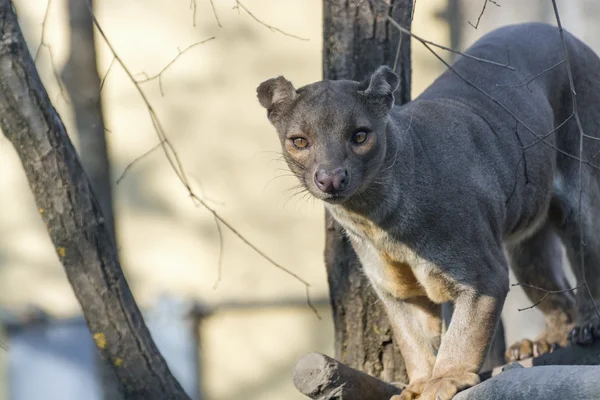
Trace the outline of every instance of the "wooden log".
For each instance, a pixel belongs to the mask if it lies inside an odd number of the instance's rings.
[[[365,373],[352,368],[321,353],[310,353],[299,360],[296,365],[293,378],[294,384],[299,391],[312,399],[327,400],[333,399],[388,400],[395,394],[401,393],[401,389]]]
[[[585,367],[583,366],[600,365],[600,341],[592,346],[588,347],[573,346],[559,349],[552,353],[520,361],[516,369],[520,370],[508,375],[503,369],[515,369],[515,365],[506,365],[487,372],[480,373],[481,383],[475,387],[457,395],[456,399],[477,399],[488,400],[509,398],[550,399],[556,397],[546,397],[553,393],[549,388],[554,388],[561,382],[565,384],[563,377],[579,376],[575,382],[595,376],[596,381],[600,382],[600,367]],[[389,400],[392,395],[400,393],[400,388],[350,367],[321,353],[310,353],[299,360],[296,365],[293,378],[296,388],[311,399],[322,400]],[[572,388],[562,390],[563,397],[560,399],[589,398],[600,399],[600,383],[593,385],[583,385],[581,395],[589,396],[591,392],[597,397],[582,397]],[[519,384],[525,397],[514,397],[518,391],[514,388]],[[528,385],[535,389],[535,395],[525,389]],[[516,379],[514,374],[523,376]],[[524,371],[529,369],[535,370],[534,372]],[[505,385],[506,391],[502,391]]]

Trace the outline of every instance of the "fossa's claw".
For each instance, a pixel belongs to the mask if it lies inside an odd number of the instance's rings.
[[[517,361],[533,357],[538,357],[544,354],[551,353],[561,346],[557,343],[550,343],[545,339],[541,338],[534,341],[527,339],[521,341],[514,344],[508,348],[505,354],[505,358],[508,363]]]
[[[574,345],[584,346],[588,346],[594,343],[595,341],[600,339],[600,322],[592,322],[573,328],[569,333],[569,341]]]
[[[467,372],[457,373],[442,377],[432,379],[426,383],[422,393],[420,397],[417,398],[420,400],[450,400],[460,391],[473,386],[480,382],[478,374]]]
[[[421,394],[426,383],[425,381],[420,380],[410,384],[398,395],[394,395],[390,400],[411,400],[419,398]]]

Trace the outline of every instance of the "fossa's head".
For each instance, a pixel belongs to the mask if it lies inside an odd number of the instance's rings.
[[[370,78],[361,83],[353,81],[319,81],[296,90],[291,83],[283,77],[272,78],[262,83],[257,89],[258,100],[267,110],[268,118],[277,130],[282,146],[282,152],[291,170],[313,196],[331,203],[341,203],[369,186],[378,176],[386,156],[386,129],[390,110],[394,102],[393,93],[398,85],[398,77],[387,67],[380,67]]]

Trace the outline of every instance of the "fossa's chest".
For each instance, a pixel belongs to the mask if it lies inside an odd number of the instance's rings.
[[[394,238],[391,234],[363,216],[349,212],[337,210],[331,213],[346,231],[359,258],[365,272],[377,290],[382,290],[395,297],[402,299],[420,296],[426,296],[436,303],[446,302],[453,298],[454,284],[451,279],[444,274],[439,266],[418,255],[413,249]]]

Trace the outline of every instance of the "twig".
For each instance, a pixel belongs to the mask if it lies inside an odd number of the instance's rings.
[[[158,78],[160,91],[162,96],[164,97],[164,92],[162,84],[162,74],[172,65],[177,61],[179,57],[195,46],[201,45],[211,40],[215,39],[215,37],[211,37],[204,40],[190,45],[182,51],[178,49],[178,53],[166,66],[162,68],[160,72],[150,77],[145,74],[146,78],[142,80],[137,80],[137,83],[145,83],[153,80]]]
[[[43,47],[47,49],[50,60],[51,68],[56,81],[59,87],[60,91],[59,96],[63,97],[66,103],[70,102],[64,94],[64,88],[57,69],[54,59],[52,48],[46,41],[46,30],[49,13],[50,8],[52,0],[48,0],[46,9],[42,23],[42,31],[39,45],[36,51],[34,58],[34,64],[37,64],[38,59],[42,48]]]
[[[213,215],[213,217],[226,227],[244,243],[264,259],[280,270],[297,280],[305,286],[307,295],[307,304],[312,310],[320,320],[320,316],[308,297],[308,292],[310,284],[295,273],[275,261],[250,241],[228,222],[224,219],[211,207],[202,199],[195,194],[190,184],[180,159],[172,144],[168,138],[159,118],[140,85],[126,65],[117,53],[101,27],[88,1],[85,2],[93,22],[102,37],[117,61],[121,66],[141,97],[147,109],[164,153],[167,159],[177,176],[188,192],[193,201],[203,207]]]
[[[517,174],[518,172],[518,168],[522,160],[525,164],[524,166],[525,172],[526,182],[528,182],[526,162],[525,155],[525,150],[541,142],[542,142],[563,126],[575,115],[572,112],[568,117],[550,131],[542,136],[536,139],[531,143],[525,146],[522,142],[517,131],[517,138],[521,144],[517,145],[507,141],[504,141],[521,148],[522,152],[521,156],[517,164]],[[516,191],[518,182],[515,178],[515,184],[511,193],[506,200],[506,205],[511,200]],[[519,123],[517,120],[517,127],[514,129],[517,129]]]
[[[523,150],[525,150],[543,141],[550,136],[559,129],[564,126],[567,122],[573,118],[575,114],[573,112],[558,125],[550,131],[544,135],[539,137],[533,142],[525,146],[523,146]]]
[[[413,33],[409,30],[403,27],[389,15],[386,15],[387,20],[393,25],[401,32],[406,34],[422,43],[424,45],[430,45],[452,53],[460,55],[470,59],[500,67],[506,68],[510,70],[515,70],[515,68],[511,66],[507,63],[504,64],[499,62],[493,61],[470,55],[447,47],[433,42],[425,39]]]
[[[525,182],[526,185],[529,181],[527,170],[527,165],[525,155],[525,150],[523,149],[520,157],[515,169],[515,183],[512,190],[511,194],[507,198],[504,204],[508,205],[508,204],[516,192],[518,184],[518,177],[519,169],[521,162],[523,162],[523,166]],[[519,143],[520,147],[523,147],[523,143],[519,135],[518,130],[518,122],[516,122],[515,127],[515,135]],[[487,124],[491,127],[489,123]]]
[[[309,39],[294,35],[286,32],[278,28],[268,24],[261,20],[257,17],[245,6],[238,0],[235,0],[236,4],[233,8],[239,10],[240,8],[244,10],[250,17],[260,24],[264,26],[273,32],[277,32],[286,36],[294,38],[300,40],[304,41],[308,41]]]
[[[518,88],[525,86],[529,89],[529,84],[544,74],[561,65],[566,61],[563,59],[557,63],[543,70],[534,76],[532,78],[530,75],[524,79],[519,83],[515,85],[503,84],[497,84],[496,87],[511,87],[511,90],[506,93],[507,94],[500,98],[504,99],[510,95]]]
[[[154,151],[160,148],[164,145],[165,140],[161,140],[160,142],[145,152],[141,155],[137,157],[127,165],[120,176],[116,181],[116,185],[119,185],[122,180],[123,180],[130,169],[138,162],[150,154]]]
[[[196,27],[196,17],[197,5],[196,0],[190,0],[190,8],[192,11],[192,23],[193,27]]]
[[[497,84],[498,87],[504,87],[511,86],[514,88],[518,88],[523,86],[527,86],[533,81],[538,78],[542,75],[561,65],[566,61],[563,59],[555,64],[543,70],[537,74],[532,77],[528,76],[522,81],[518,84],[515,85]]]
[[[219,253],[217,269],[217,277],[213,285],[213,290],[216,290],[221,281],[222,277],[222,265],[224,246],[224,240],[219,220],[215,216],[214,220],[217,227],[217,231],[220,239],[219,242],[220,246],[219,247]]]
[[[550,290],[533,285],[528,284],[524,283],[515,283],[510,286],[521,286],[526,287],[545,292],[541,299],[536,302],[528,307],[518,309],[519,312],[535,308],[535,307],[541,303],[551,294],[557,294],[575,291],[583,286],[584,286],[585,282],[582,283],[574,287],[566,289],[558,290]]]
[[[219,19],[213,0],[209,0],[213,13],[214,16],[218,26],[221,27],[223,27],[222,26]]]
[[[479,25],[481,19],[484,13],[488,2],[489,2],[497,6],[498,7],[500,7],[500,5],[494,1],[492,0],[484,0],[484,3],[480,13],[477,19],[477,21],[475,25],[473,25],[469,20],[468,22],[473,28],[477,29]]]
[[[585,244],[583,238],[582,200],[583,188],[583,143],[586,136],[584,132],[580,119],[577,106],[576,93],[566,41],[564,37],[564,31],[561,22],[556,0],[552,0],[553,9],[563,47],[564,56],[571,92],[572,104],[572,108],[576,123],[580,134],[579,152],[579,172],[578,170],[579,189],[578,210],[580,242],[579,249],[580,255],[581,273],[584,285],[596,312],[597,315],[600,319],[600,311],[588,285],[585,273],[585,262],[584,251]]]
[[[108,68],[105,74],[101,80],[100,85],[99,91],[101,92],[104,86],[106,80],[115,62],[116,59],[113,55],[113,58],[110,63]]]
[[[48,0],[46,9],[42,23],[42,29],[40,43],[36,51],[36,53],[34,57],[34,63],[37,63],[40,51],[43,46],[45,42],[45,38],[46,26],[48,18],[51,2],[53,0]]]
[[[403,48],[404,40],[404,33],[400,31],[400,38],[399,38],[393,65],[393,71],[396,72],[397,70],[399,60],[402,48]],[[413,20],[415,7],[416,5],[416,1],[412,3],[411,11],[411,15],[410,19],[411,25]],[[394,3],[392,3],[389,8],[389,12],[392,13],[394,7]],[[411,3],[406,3],[409,4]]]

